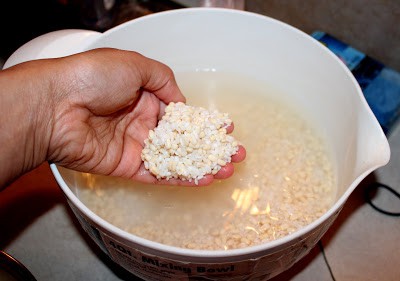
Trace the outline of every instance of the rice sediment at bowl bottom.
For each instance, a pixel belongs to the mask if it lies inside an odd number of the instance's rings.
[[[221,9],[185,9],[156,14],[137,19],[107,31],[87,48],[110,47],[133,50],[169,65],[179,78],[179,73],[203,73],[226,72],[253,78],[273,87],[286,102],[303,112],[306,119],[313,121],[313,125],[320,130],[332,155],[332,164],[337,191],[334,201],[325,213],[305,226],[282,238],[252,246],[226,250],[198,250],[166,245],[133,235],[112,224],[94,212],[79,199],[75,172],[51,165],[54,176],[67,197],[70,206],[85,230],[104,252],[124,268],[145,280],[267,280],[287,269],[309,252],[334,221],[350,193],[360,180],[383,162],[371,167],[362,167],[357,171],[358,143],[359,119],[365,115],[370,123],[369,129],[379,128],[361,98],[362,93],[351,74],[339,60],[324,47],[307,35],[292,27],[270,18],[246,12]],[[216,106],[214,98],[210,96],[205,107]],[[212,89],[216,84],[210,83],[208,88]],[[350,139],[355,142],[346,143]],[[241,130],[239,125],[235,130]]]
[[[161,244],[138,237],[133,236],[100,219],[91,213],[81,202],[68,200],[69,205],[78,219],[81,225],[98,246],[117,263],[137,276],[146,280],[204,280],[201,278],[208,278],[205,280],[267,280],[286,270],[303,257],[312,249],[336,218],[339,213],[339,209],[325,219],[323,223],[307,232],[303,231],[285,237],[265,244],[241,249],[225,251],[205,251],[182,249]]]

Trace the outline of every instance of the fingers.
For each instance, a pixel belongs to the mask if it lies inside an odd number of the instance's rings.
[[[221,168],[218,172],[218,173],[214,175],[214,178],[217,179],[226,179],[232,176],[234,172],[234,167],[232,163],[227,163],[225,166],[221,167]]]
[[[237,163],[243,161],[246,156],[246,151],[244,147],[240,145],[237,153],[232,156],[232,163],[228,163],[219,170],[217,174],[213,175],[206,175],[198,181],[197,185],[194,180],[190,181],[185,180],[171,179],[168,180],[164,179],[159,180],[147,170],[145,168],[143,164],[141,166],[139,170],[134,179],[144,183],[153,184],[165,185],[176,186],[181,186],[194,187],[205,186],[209,185],[213,183],[214,179],[226,179],[232,176],[234,172],[234,167],[233,163]]]
[[[214,178],[217,179],[226,179],[230,177],[234,174],[234,166],[232,163],[237,163],[241,162],[245,159],[246,155],[246,151],[244,147],[241,144],[237,153],[231,157],[231,163],[227,163],[227,164],[220,169],[217,174],[214,175]]]
[[[237,163],[242,162],[246,157],[246,152],[245,148],[241,145],[239,145],[239,148],[236,154],[231,157],[232,162]]]
[[[227,134],[228,134],[232,133],[234,129],[234,123],[233,122],[226,128]]]
[[[142,77],[142,88],[154,94],[162,101],[166,104],[173,102],[185,102],[186,100],[179,88],[176,82],[174,74],[171,68],[164,64],[158,61],[140,55],[136,59],[136,65],[139,65],[140,72]],[[130,52],[136,55],[139,55],[134,52]]]
[[[127,107],[135,102],[144,90],[153,94],[160,100],[167,104],[171,102],[185,102],[185,98],[177,85],[173,71],[166,65],[160,62],[146,57],[136,52],[107,48],[99,48],[75,55],[70,56],[64,59],[59,61],[67,70],[60,73],[60,80],[68,93],[73,93],[75,98],[73,102],[84,106],[97,115],[105,115],[110,114]],[[69,72],[69,79],[64,79]]]
[[[165,109],[167,105],[162,101],[158,102],[160,103],[159,110],[158,120],[161,120],[162,118],[165,114]]]
[[[192,187],[205,186],[209,185],[214,181],[214,177],[211,175],[206,175],[201,179],[197,182],[199,183],[197,185],[194,180],[190,181],[187,180],[171,179],[168,180],[164,179],[159,180],[146,169],[145,168],[143,164],[142,164],[137,173],[133,178],[133,180],[136,180],[143,183],[150,184],[164,185],[175,186],[183,186]]]
[[[165,185],[184,186],[189,187],[196,187],[207,186],[211,184],[214,180],[214,177],[211,175],[205,175],[202,179],[198,180],[198,184],[196,184],[194,180],[190,181],[184,180],[186,181],[176,179],[164,180],[160,180],[156,183],[158,184]]]

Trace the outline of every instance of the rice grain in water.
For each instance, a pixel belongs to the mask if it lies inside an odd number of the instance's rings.
[[[248,152],[244,162],[235,165],[235,174],[227,180],[217,181],[208,187],[182,187],[143,185],[120,179],[86,174],[78,174],[79,185],[78,197],[94,212],[104,219],[126,231],[150,240],[173,246],[195,249],[226,250],[251,246],[283,237],[307,225],[325,213],[334,203],[336,188],[336,182],[329,151],[325,141],[300,110],[278,99],[279,94],[263,83],[247,77],[216,72],[198,72],[194,73],[177,73],[177,80],[190,105],[201,106],[210,110],[217,109],[222,112],[227,112],[236,125],[232,135],[241,142]]]

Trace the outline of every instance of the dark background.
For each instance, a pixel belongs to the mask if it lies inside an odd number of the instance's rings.
[[[309,34],[316,30],[324,31],[400,72],[400,0],[309,0],[305,1],[283,0],[245,0],[245,10],[258,13],[275,18],[294,26]],[[106,27],[95,26],[91,21],[96,15],[90,14],[86,6],[95,0],[40,0],[36,1],[28,0],[9,0],[0,2],[0,30],[1,34],[0,59],[5,60],[19,47],[31,39],[50,31],[71,28],[81,28],[102,31],[125,21],[154,12],[184,7],[179,3],[183,3],[187,6],[195,6],[201,4],[202,0],[116,0],[117,4],[113,11],[112,22]]]
[[[91,0],[41,0],[37,1],[27,0],[22,0],[18,1],[2,1],[0,8],[1,13],[0,20],[1,39],[0,50],[0,58],[5,60],[18,48],[25,43],[34,38],[46,33],[62,29],[87,29],[100,31],[104,31],[112,27],[128,20],[159,11],[185,7],[175,2],[166,0],[151,1],[141,0],[115,0],[114,8],[107,12],[102,6],[94,8]],[[103,24],[96,24],[96,19],[107,13],[110,21]]]
[[[0,24],[2,41],[0,45],[0,57],[6,59],[19,47],[31,39],[48,32],[60,29],[69,28],[82,28],[85,26],[80,22],[79,13],[74,4],[64,4],[55,0],[42,0],[38,1],[22,0],[20,1],[2,1],[1,10]]]

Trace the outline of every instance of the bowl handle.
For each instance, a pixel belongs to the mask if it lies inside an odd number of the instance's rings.
[[[94,31],[78,29],[65,29],[51,32],[44,34],[29,41],[16,50],[7,60],[2,68],[4,69],[29,60],[60,57],[70,55],[84,50],[86,46],[98,38],[102,33]]]

